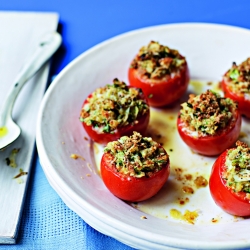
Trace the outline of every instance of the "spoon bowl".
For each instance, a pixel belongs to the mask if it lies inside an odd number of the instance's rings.
[[[13,121],[12,116],[12,110],[17,96],[24,85],[48,60],[55,52],[59,47],[61,45],[62,39],[59,33],[55,32],[51,33],[47,33],[41,40],[37,48],[34,53],[29,60],[24,66],[17,76],[0,110],[0,150],[5,148],[13,142],[20,136],[21,132],[21,128]]]
[[[1,128],[0,129],[0,150],[4,149],[6,147],[13,142],[19,137],[21,133],[21,129],[20,128],[12,119],[8,119],[8,121],[6,121],[6,126]]]

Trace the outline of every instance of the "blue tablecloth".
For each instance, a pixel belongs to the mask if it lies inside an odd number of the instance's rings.
[[[37,11],[47,11],[58,12],[60,16],[60,24],[59,29],[63,37],[63,46],[56,55],[51,71],[52,75],[60,72],[67,64],[84,51],[102,41],[127,31],[148,26],[171,23],[182,22],[205,22],[226,24],[238,26],[250,29],[249,15],[250,9],[250,1],[246,0],[233,1],[203,0],[205,1],[193,0],[186,1],[150,0],[138,0],[134,1],[130,0],[122,1],[108,0],[104,1],[64,0],[23,1],[17,0],[2,1],[0,3],[0,10]],[[76,214],[68,208],[57,194],[50,186],[42,170],[38,157],[36,157],[33,166],[32,175],[30,181],[19,232],[18,240],[16,245],[4,245],[0,246],[1,249],[88,249],[105,249],[127,250],[131,248],[119,242],[96,231],[89,226]]]

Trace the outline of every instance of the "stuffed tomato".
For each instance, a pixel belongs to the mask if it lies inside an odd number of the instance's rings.
[[[221,83],[223,91],[225,96],[237,101],[239,106],[239,110],[241,114],[245,115],[246,117],[250,118],[250,57],[246,60],[238,65],[235,63],[233,63],[232,67],[226,72]]]
[[[211,195],[217,205],[223,209],[227,213],[238,216],[250,216],[250,149],[247,144],[246,144],[237,140],[236,145],[238,147],[229,149],[222,153],[215,162],[213,166],[209,182],[209,184]]]
[[[186,59],[178,51],[162,45],[152,40],[148,45],[141,48],[133,60],[128,71],[129,85],[141,88],[148,99],[150,106],[159,107],[171,104],[180,99],[187,90],[189,79],[189,71]]]
[[[134,130],[144,134],[147,128],[149,122],[150,112],[149,106],[145,97],[141,89],[128,86],[123,82],[120,81],[114,78],[113,85],[108,85],[97,89],[91,94],[88,97],[83,104],[80,115],[80,121],[82,122],[83,126],[90,137],[94,141],[101,144],[107,144],[108,142],[116,140],[124,135],[131,135]]]
[[[141,137],[143,136],[135,131],[132,136],[122,136],[119,140],[108,143],[104,150],[104,153],[101,160],[101,175],[104,183],[111,193],[123,200],[133,202],[139,202],[148,199],[156,194],[162,187],[169,177],[170,169],[170,163],[168,154],[160,144],[154,141],[149,137]]]
[[[240,133],[241,125],[241,117],[238,111],[237,104],[236,102],[228,98],[221,97],[216,93],[208,89],[206,92],[196,96],[191,94],[188,101],[182,104],[181,107],[177,122],[177,128],[180,136],[185,143],[192,149],[199,154],[211,156],[220,154],[226,149],[235,143]]]

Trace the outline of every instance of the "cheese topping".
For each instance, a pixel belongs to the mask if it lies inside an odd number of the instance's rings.
[[[110,153],[113,157],[112,165],[116,167],[118,172],[128,176],[140,178],[145,176],[150,177],[154,173],[160,171],[164,165],[166,165],[169,161],[169,156],[159,143],[153,141],[151,137],[142,137],[142,135],[135,131],[131,137],[125,136],[121,137],[118,141],[109,142],[105,148],[103,152]]]
[[[142,116],[149,111],[149,107],[146,102],[142,97],[143,95],[141,89],[135,88],[129,88],[125,83],[118,80],[119,79],[113,79],[113,85],[107,85],[104,87],[99,88],[95,91],[92,94],[82,108],[80,116],[80,120],[85,123],[89,126],[91,125],[100,132],[109,133],[115,132],[117,128],[130,124],[132,125],[137,122],[138,117]]]

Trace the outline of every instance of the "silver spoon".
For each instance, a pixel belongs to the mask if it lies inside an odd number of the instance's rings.
[[[24,85],[44,64],[54,53],[59,47],[62,41],[60,34],[56,32],[45,34],[45,36],[41,41],[38,47],[31,58],[24,66],[17,76],[12,87],[9,92],[4,102],[0,108],[0,150],[6,147],[17,139],[21,133],[20,127],[13,121],[12,116],[12,110],[17,96],[19,92]]]

